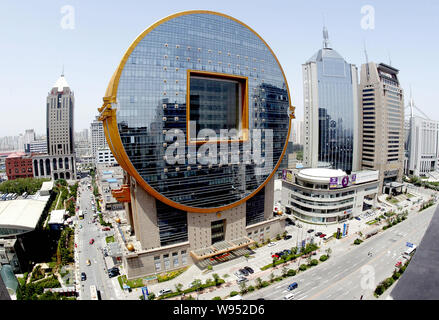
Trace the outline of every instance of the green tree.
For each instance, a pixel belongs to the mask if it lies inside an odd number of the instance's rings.
[[[329,258],[332,252],[332,249],[331,248],[327,248],[325,251],[326,254],[328,258]]]
[[[241,294],[243,294],[247,293],[247,285],[246,281],[242,281],[244,282],[240,282],[239,285]]]
[[[256,286],[259,290],[262,286],[262,280],[259,276],[257,279],[256,277]]]
[[[273,272],[269,274],[271,275],[269,277],[271,284],[274,280],[275,276]]]
[[[184,284],[178,283],[174,285],[176,286],[175,287],[177,292],[181,292],[182,287],[183,289],[183,285]]]
[[[217,285],[218,287],[220,277],[217,273],[214,273],[212,276],[216,287]]]

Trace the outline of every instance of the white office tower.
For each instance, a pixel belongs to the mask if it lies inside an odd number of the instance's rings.
[[[406,145],[407,163],[405,173],[409,175],[433,177],[437,179],[439,175],[436,171],[438,170],[439,146],[439,121],[430,120],[420,116],[414,115],[414,110],[416,107],[413,99],[410,99],[409,107],[410,111],[410,117],[406,124]]]
[[[108,147],[105,136],[103,127],[102,123],[103,122],[98,120],[98,116],[91,124],[91,130],[92,154],[93,157],[96,158],[98,154],[98,150],[100,149],[104,149],[108,148]]]

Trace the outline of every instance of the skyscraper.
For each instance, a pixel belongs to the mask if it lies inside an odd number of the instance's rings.
[[[403,91],[400,86],[398,75],[399,71],[393,67],[382,63],[378,64],[373,62],[369,62],[361,66],[360,85],[360,92],[361,98],[360,107],[361,121],[362,141],[361,164],[363,169],[379,170],[380,174],[379,179],[380,182],[379,191],[388,193],[393,186],[397,186],[391,182],[402,182],[404,154],[404,104]]]
[[[47,96],[46,111],[47,149],[48,154],[40,155],[33,157],[34,167],[34,177],[50,177],[56,180],[60,178],[65,179],[75,179],[76,164],[74,146],[74,123],[73,119],[74,109],[74,95],[69,86],[63,74],[62,74],[55,83]]]
[[[98,115],[95,120],[91,123],[91,148],[93,157],[96,158],[99,149],[108,148],[108,144],[107,144],[106,140],[102,123],[102,121],[98,121]]]
[[[306,62],[302,65],[304,85],[304,107],[305,111],[304,122],[304,167],[331,167],[335,169],[340,169],[349,173],[358,169],[359,165],[358,153],[358,83],[356,66],[346,62],[342,56],[330,47],[327,29],[323,29],[323,47]]]

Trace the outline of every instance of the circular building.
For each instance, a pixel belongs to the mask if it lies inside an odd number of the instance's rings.
[[[108,143],[113,154],[126,173],[125,185],[113,195],[125,203],[131,227],[144,250],[187,242],[192,258],[198,260],[207,258],[206,252],[218,252],[210,247],[215,243],[235,240],[239,245],[224,242],[222,251],[247,245],[251,241],[249,227],[254,224],[272,224],[272,195],[266,200],[271,179],[279,167],[287,146],[290,129],[290,119],[295,118],[288,87],[283,70],[269,45],[250,27],[230,16],[210,11],[188,11],[175,14],[158,21],[139,35],[126,51],[107,88],[103,106],[99,109]],[[279,226],[261,237],[266,238],[283,227]],[[163,255],[153,257],[156,261],[163,261]]]

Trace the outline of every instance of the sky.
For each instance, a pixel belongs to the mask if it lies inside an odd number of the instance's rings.
[[[0,103],[1,116],[0,136],[17,135],[32,127],[38,135],[45,133],[45,108],[47,94],[64,69],[65,77],[75,95],[75,132],[89,127],[96,115],[109,81],[127,48],[141,32],[157,21],[176,12],[198,9],[216,11],[232,16],[251,27],[269,44],[284,69],[291,95],[292,105],[296,106],[296,119],[303,119],[303,100],[302,65],[323,45],[322,30],[324,23],[328,29],[331,46],[344,57],[346,61],[359,66],[366,61],[364,51],[366,45],[369,61],[389,63],[400,71],[400,80],[408,103],[411,88],[416,105],[433,120],[439,120],[439,91],[437,87],[438,58],[439,0],[419,0],[415,1],[397,0],[376,1],[370,0],[310,0],[304,1],[282,0],[226,0],[144,1],[131,0],[117,1],[105,0],[55,0],[23,1],[1,0],[0,5]]]

